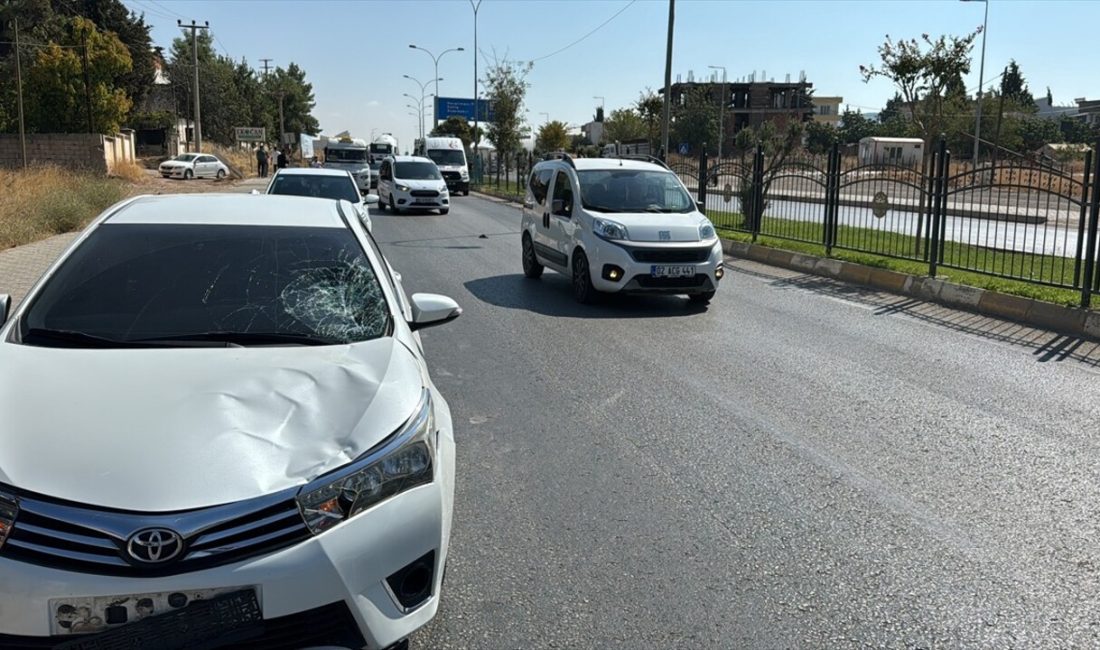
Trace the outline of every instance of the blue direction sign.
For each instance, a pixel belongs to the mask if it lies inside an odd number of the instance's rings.
[[[689,145],[686,143],[680,143],[678,150],[679,154],[683,155],[687,155],[689,152]]]
[[[457,98],[437,97],[436,102],[437,114],[441,120],[454,116],[463,117],[469,122],[473,122],[475,118],[474,107],[474,98]],[[477,122],[493,122],[495,117],[491,101],[483,99],[477,101],[478,107]]]

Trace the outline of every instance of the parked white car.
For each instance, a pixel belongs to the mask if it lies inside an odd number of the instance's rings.
[[[405,296],[400,280],[345,202],[294,197],[204,194],[136,197],[106,210],[48,271],[10,318],[0,308],[0,393],[3,432],[0,459],[0,634],[5,645],[48,648],[77,641],[84,647],[196,647],[214,647],[247,639],[249,647],[403,648],[407,637],[432,619],[438,608],[452,525],[455,453],[451,413],[429,376],[417,330],[451,321],[462,312],[450,298],[429,294]]]
[[[184,153],[159,165],[159,172],[165,178],[175,178],[187,180],[194,178],[210,178],[223,179],[228,175],[229,171],[228,167],[213,155],[194,153]]]
[[[361,195],[355,177],[349,171],[337,169],[319,168],[285,168],[277,171],[267,187],[266,194],[300,196],[336,200],[345,200],[353,204],[358,216],[369,231],[372,227],[369,211],[369,206],[378,204],[379,198],[376,194]]]
[[[395,215],[411,209],[438,210],[441,215],[449,214],[450,197],[447,184],[435,162],[425,157],[411,156],[394,156],[385,159],[380,167],[378,189],[381,208],[389,208]]]
[[[693,303],[708,303],[714,296],[723,273],[723,251],[713,225],[700,210],[679,178],[660,162],[623,158],[572,159],[563,153],[559,157],[537,163],[530,176],[523,209],[521,242],[523,271],[528,278],[540,278],[545,266],[571,277],[574,297],[582,303],[593,302],[601,292],[686,294]]]

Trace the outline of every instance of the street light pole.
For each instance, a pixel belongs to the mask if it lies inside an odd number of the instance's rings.
[[[475,162],[479,161],[478,148],[480,141],[480,136],[478,126],[479,113],[478,108],[479,100],[477,71],[478,51],[478,42],[477,21],[478,13],[482,0],[469,0],[474,16],[474,120],[473,143]],[[480,166],[475,166],[475,171],[479,176],[480,181]]]
[[[433,55],[428,49],[410,43],[409,48],[420,50],[425,52],[433,59],[434,67],[434,73],[436,78],[435,83],[435,98],[439,97],[438,81],[441,80],[438,76],[438,67],[439,61],[446,53],[457,51],[464,51],[463,47],[452,48],[443,51],[437,56]],[[438,110],[438,106],[433,104],[433,127],[438,124],[439,119]]]
[[[668,155],[671,90],[671,73],[674,27],[674,14],[675,0],[669,0],[668,30],[666,48],[666,58],[662,129],[662,158],[667,160]]]
[[[984,76],[984,68],[988,19],[989,0],[961,0],[965,2],[981,2],[985,5],[982,32],[982,47],[979,78],[979,86],[977,94],[977,102],[973,161],[976,167],[979,157],[981,124],[983,104]]]
[[[407,79],[411,80],[419,86],[421,90],[421,97],[420,101],[421,105],[421,111],[423,108],[423,103],[426,97],[430,96],[434,97],[438,95],[430,94],[426,94],[426,87],[429,82],[421,82],[417,79],[406,74],[402,76]],[[422,140],[424,137],[424,129],[422,123],[420,129]],[[438,81],[444,80],[441,78],[437,78],[434,80],[438,85]]]
[[[540,112],[539,114],[543,116],[545,116],[545,123],[549,123],[550,119],[549,118],[549,113],[545,112]]]
[[[719,162],[721,161],[724,130],[724,121],[726,110],[726,100],[725,102],[727,83],[727,72],[725,66],[720,66],[710,65],[709,68],[714,69],[720,69],[722,72],[722,83],[720,103],[719,125],[718,144],[717,155]]]

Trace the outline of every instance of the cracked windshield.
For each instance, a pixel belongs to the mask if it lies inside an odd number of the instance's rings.
[[[1100,648],[1098,425],[1100,408],[1100,85],[1093,48],[1100,2],[1076,0],[372,0],[0,0],[0,648],[463,650],[650,648]]]

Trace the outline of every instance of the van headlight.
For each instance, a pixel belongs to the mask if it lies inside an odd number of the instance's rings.
[[[593,218],[593,232],[598,236],[606,239],[615,240],[624,240],[628,239],[628,234],[625,226],[615,222],[597,218]]]
[[[397,186],[396,184],[396,189],[401,192],[408,192],[411,190],[410,189],[407,185],[399,184]]]
[[[699,236],[700,240],[706,240],[716,237],[715,227],[708,221],[699,225]]]
[[[351,464],[312,481],[300,490],[297,499],[301,515],[312,534],[317,535],[391,497],[433,480],[436,434],[430,391],[425,389],[416,410],[405,424],[382,443]]]
[[[464,169],[460,171],[460,178],[465,181],[469,179],[469,175],[468,170]]]

